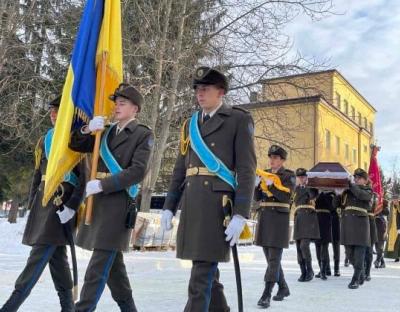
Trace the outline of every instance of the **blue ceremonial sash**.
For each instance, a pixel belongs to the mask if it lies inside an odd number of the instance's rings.
[[[54,128],[50,128],[52,129],[49,129],[45,136],[44,141],[44,146],[46,159],[48,160],[49,158],[51,147],[54,132]],[[64,177],[64,182],[65,182],[69,183],[75,187],[79,186],[79,180],[75,173],[71,171],[67,173],[66,173]]]
[[[200,130],[198,124],[198,116],[199,112],[197,110],[192,116],[190,122],[189,128],[189,132],[191,147],[200,159],[210,172],[214,173],[221,179],[225,182],[229,184],[234,190],[237,188],[237,182],[235,177],[232,173],[220,159],[216,156],[212,152],[202,138]]]
[[[114,125],[112,125],[106,130],[104,135],[103,135],[100,147],[100,155],[106,166],[112,175],[115,175],[119,173],[123,170],[114,157],[110,150],[108,146],[107,141],[109,134],[114,127]],[[133,199],[135,199],[138,194],[139,190],[139,188],[137,184],[133,185],[126,189],[127,192],[129,196]]]

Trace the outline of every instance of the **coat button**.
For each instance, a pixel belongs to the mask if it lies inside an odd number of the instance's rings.
[[[189,187],[190,186],[190,182],[187,182],[186,186]]]
[[[212,141],[211,146],[214,147],[215,145],[214,141],[213,143]]]
[[[208,181],[204,181],[204,185],[206,186],[210,183]]]

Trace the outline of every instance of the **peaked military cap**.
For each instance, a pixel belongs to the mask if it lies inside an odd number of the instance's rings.
[[[300,177],[303,176],[307,176],[307,170],[304,168],[298,168],[296,171],[296,176]]]
[[[122,82],[114,92],[115,93],[111,95],[110,94],[109,99],[115,102],[116,98],[119,96],[125,98],[129,100],[139,107],[139,111],[140,111],[144,100],[142,94],[134,87],[130,85]]]
[[[281,157],[281,158],[286,160],[287,156],[287,154],[286,150],[281,147],[277,145],[271,145],[271,146],[268,151],[268,157],[270,157],[272,155],[276,155]]]
[[[54,107],[58,108],[60,106],[61,98],[62,97],[60,94],[59,96],[55,98],[51,101],[50,101],[48,105],[50,107],[48,108]]]
[[[229,85],[228,80],[226,76],[224,74],[217,70],[212,68],[203,66],[204,67],[199,67],[195,72],[195,74],[193,80],[193,89],[196,89],[197,85],[215,85],[224,89],[226,95],[227,91],[228,93]]]
[[[361,168],[357,168],[354,172],[354,177],[358,176],[359,177],[366,179],[368,179],[368,173],[364,170]]]

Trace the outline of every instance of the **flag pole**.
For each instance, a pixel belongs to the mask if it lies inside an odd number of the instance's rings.
[[[108,54],[107,50],[102,52],[101,67],[100,92],[99,93],[98,111],[101,115],[104,115],[104,103],[105,81],[107,65],[107,58]],[[95,142],[93,151],[91,171],[90,180],[96,179],[99,156],[99,153],[101,138],[102,131],[96,131],[95,136]],[[86,207],[85,224],[90,225],[92,221],[93,205],[93,195],[90,195],[87,199]]]

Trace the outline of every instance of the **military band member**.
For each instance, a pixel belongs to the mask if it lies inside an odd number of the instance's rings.
[[[266,179],[256,186],[255,193],[255,200],[260,202],[260,207],[258,215],[258,222],[256,234],[255,244],[262,247],[267,261],[267,267],[264,279],[265,281],[265,288],[261,297],[258,302],[258,306],[268,308],[270,305],[271,293],[276,282],[279,287],[277,294],[272,299],[276,301],[281,301],[291,293],[285,280],[281,264],[283,249],[289,247],[289,216],[291,195],[294,188],[296,179],[293,171],[283,168],[288,153],[281,147],[273,144],[269,149],[268,154],[271,168],[265,171],[275,174],[279,179],[279,184],[272,179]],[[265,189],[261,186],[264,182]]]
[[[172,175],[162,217],[162,225],[165,231],[171,229],[173,215],[181,208],[180,220],[177,235],[177,258],[192,260],[192,267],[188,290],[188,298],[184,311],[189,312],[220,311],[230,311],[219,278],[218,263],[230,261],[230,247],[236,243],[244,227],[249,214],[255,178],[256,160],[253,139],[254,125],[250,113],[239,107],[232,107],[223,103],[223,98],[228,90],[228,79],[218,70],[207,67],[201,67],[196,70],[193,85],[196,97],[201,110],[196,112],[187,120],[182,128],[180,151]],[[231,203],[232,218],[226,229],[224,225],[225,214],[224,200]]]
[[[143,104],[143,97],[135,87],[122,83],[109,98],[115,102],[115,117],[116,123],[109,126],[104,127],[104,118],[100,116],[93,118],[88,125],[73,133],[70,144],[70,148],[80,152],[89,153],[93,151],[95,137],[91,134],[96,131],[103,131],[98,168],[97,179],[88,182],[86,186],[86,196],[94,195],[93,214],[92,224],[86,225],[83,221],[79,226],[77,238],[77,245],[93,252],[87,268],[79,300],[75,306],[75,311],[94,311],[106,284],[107,284],[112,296],[122,311],[137,311],[135,305],[130,284],[124,263],[122,251],[127,250],[136,213],[135,200],[137,193],[137,184],[142,181],[145,175],[154,140],[152,131],[148,127],[141,124],[135,119]]]
[[[298,280],[300,282],[307,282],[312,280],[314,276],[314,272],[312,266],[312,260],[310,246],[311,241],[320,239],[320,234],[317,213],[315,209],[315,200],[318,195],[318,190],[307,186],[308,181],[306,168],[298,168],[296,171],[296,186],[293,199],[293,208],[295,209],[294,220],[294,230],[293,239],[296,241],[297,255],[298,262],[301,270],[301,275]],[[324,266],[322,270],[326,270]]]
[[[317,196],[315,204],[315,208],[317,213],[319,226],[320,235],[320,239],[315,241],[316,252],[318,263],[320,268],[320,272],[314,276],[317,278],[321,278],[323,280],[327,280],[327,269],[329,261],[329,254],[328,247],[330,242],[332,242],[332,218],[331,214],[332,210],[336,210],[334,207],[335,192],[323,191]]]
[[[351,281],[348,287],[351,289],[359,288],[360,278],[364,270],[364,264],[366,249],[371,244],[370,227],[368,213],[372,211],[371,201],[373,194],[371,187],[368,184],[368,174],[363,169],[359,168],[354,171],[354,184],[351,180],[349,183],[349,188],[343,192],[341,204],[343,211],[341,221],[342,236],[341,237],[341,244],[345,246],[347,255],[354,268],[354,273]]]
[[[20,306],[29,295],[32,289],[37,282],[48,263],[54,285],[60,300],[61,311],[66,312],[74,311],[73,295],[72,291],[73,285],[68,261],[66,245],[70,243],[67,233],[75,223],[75,212],[82,202],[83,188],[79,185],[84,183],[84,178],[78,166],[71,172],[66,177],[46,206],[42,206],[45,176],[54,128],[51,128],[45,135],[39,139],[35,152],[35,168],[29,196],[28,207],[30,211],[23,237],[22,243],[32,247],[27,263],[15,284],[15,290],[0,311],[7,312],[17,311]],[[59,97],[49,103],[49,110],[51,122],[54,127],[56,121],[61,98]]]
[[[386,219],[389,215],[389,202],[386,198],[383,201],[383,208],[381,212],[377,214],[375,220],[377,231],[377,241],[375,244],[376,255],[376,259],[374,262],[375,268],[385,268],[385,263],[383,255],[384,249],[384,245],[386,240],[387,234],[387,223]]]

